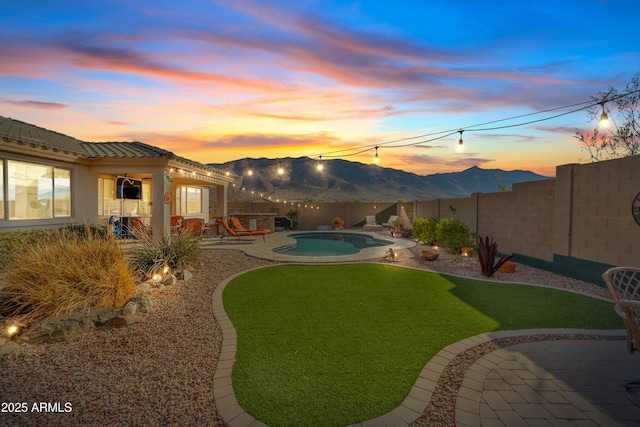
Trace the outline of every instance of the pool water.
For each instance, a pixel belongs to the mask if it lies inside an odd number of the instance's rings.
[[[297,256],[335,256],[355,254],[366,248],[385,246],[391,245],[394,243],[387,240],[375,238],[367,234],[334,232],[313,232],[309,233],[297,233],[289,236],[297,240],[295,244],[284,246],[272,250],[281,254]]]

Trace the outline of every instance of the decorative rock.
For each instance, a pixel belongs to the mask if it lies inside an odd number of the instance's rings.
[[[126,315],[122,314],[124,315],[118,315],[109,320],[108,324],[109,326],[118,327],[122,327],[127,326],[138,321],[135,315],[131,314]]]
[[[164,276],[161,281],[162,284],[167,286],[174,285],[177,279],[175,275],[171,274]]]
[[[126,315],[132,315],[136,313],[137,308],[137,304],[133,301],[129,300],[125,305],[123,308],[123,314]]]
[[[135,296],[128,301],[127,304],[132,303],[136,305],[137,309],[138,310],[142,313],[146,313],[150,311],[153,307],[153,303],[152,303],[151,299],[145,296]],[[122,313],[125,314],[127,313]]]
[[[67,340],[90,331],[96,327],[107,322],[116,315],[115,308],[109,307],[92,307],[87,310],[73,314],[65,318],[47,318],[37,323],[22,335],[17,342],[24,342],[32,344],[37,344],[47,342],[58,342]]]
[[[183,270],[182,279],[182,280],[186,281],[190,280],[193,276],[194,275],[187,270]]]

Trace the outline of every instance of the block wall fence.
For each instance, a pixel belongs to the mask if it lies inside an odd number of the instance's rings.
[[[612,266],[640,267],[640,227],[633,218],[631,207],[634,199],[640,192],[640,155],[586,164],[569,164],[556,166],[556,177],[552,179],[514,184],[511,191],[490,193],[475,193],[467,198],[444,198],[406,203],[406,209],[401,203],[298,203],[292,204],[270,203],[228,203],[229,212],[266,212],[283,216],[292,210],[297,211],[298,230],[314,230],[319,225],[329,225],[334,217],[343,218],[345,229],[360,229],[367,215],[376,215],[377,224],[385,223],[391,215],[400,215],[405,221],[405,228],[410,227],[410,221],[417,217],[458,218],[480,236],[490,236],[497,242],[499,253],[516,253],[513,260],[522,263],[602,285],[601,274]]]
[[[631,207],[634,199],[640,192],[640,155],[625,158],[584,164],[570,164],[557,166],[555,179],[514,184],[511,191],[491,193],[474,193],[468,198],[415,201],[413,217],[433,216],[437,218],[458,217],[480,236],[490,236],[497,242],[499,253],[516,253],[514,260],[602,285],[601,274],[608,268],[614,266],[640,267],[640,226],[634,220]]]

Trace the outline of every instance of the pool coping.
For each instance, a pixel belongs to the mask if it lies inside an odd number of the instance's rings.
[[[304,230],[284,231],[269,234],[264,240],[262,238],[240,239],[229,237],[220,238],[216,237],[204,239],[201,247],[209,249],[238,249],[253,257],[288,263],[325,263],[360,262],[384,257],[390,249],[397,250],[411,248],[416,245],[416,241],[399,237],[393,237],[387,233],[363,231],[358,229],[344,229],[343,233],[368,235],[373,238],[387,240],[393,243],[392,245],[369,248],[365,248],[354,254],[335,256],[296,256],[273,252],[274,248],[283,247],[297,242],[291,235],[301,233],[334,233],[336,230],[322,231]]]

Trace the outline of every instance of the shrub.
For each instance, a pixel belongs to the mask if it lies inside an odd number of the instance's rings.
[[[46,317],[61,317],[94,306],[109,306],[120,309],[134,294],[134,276],[120,244],[111,236],[99,237],[87,230],[86,236],[70,235],[60,232],[53,232],[48,241],[41,241],[29,246],[22,252],[15,255],[15,261],[6,270],[3,294],[8,297],[8,305],[15,308],[12,315],[19,315],[27,322]]]
[[[417,217],[412,226],[413,237],[421,241],[426,245],[434,245],[436,241],[436,228],[439,221],[434,217]]]
[[[438,221],[436,228],[436,241],[450,253],[456,255],[461,253],[461,248],[464,247],[473,246],[475,235],[463,222],[456,218],[445,218]]]
[[[106,237],[109,233],[108,227],[104,225],[88,225],[69,225],[61,228],[60,231],[68,236],[72,236],[87,237],[88,234],[92,234],[94,236],[102,238]]]
[[[492,240],[494,239],[487,236],[485,238],[479,237],[479,242],[478,255],[482,274],[487,277],[491,277],[500,267],[514,256],[514,254],[502,256],[496,263],[495,260],[497,253],[498,244]]]
[[[129,252],[129,259],[134,270],[144,278],[160,272],[167,266],[173,270],[183,270],[193,262],[198,256],[200,249],[200,241],[197,236],[186,231],[175,233],[166,233],[161,236],[154,236],[147,233],[135,233],[135,236],[138,240],[134,248]]]
[[[15,259],[17,254],[24,251],[28,247],[39,242],[47,242],[55,231],[50,230],[36,229],[32,230],[0,232],[0,269],[3,269],[10,265]]]

